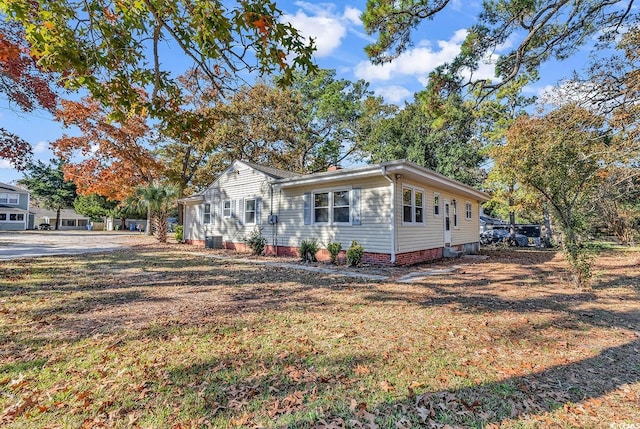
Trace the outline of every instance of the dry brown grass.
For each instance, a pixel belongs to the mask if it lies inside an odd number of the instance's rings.
[[[393,280],[378,282],[206,258],[185,247],[156,245],[107,254],[25,260],[0,265],[0,422],[9,427],[346,427],[375,427],[394,428],[455,426],[554,427],[640,427],[640,251],[608,251],[598,258],[594,288],[585,292],[571,288],[562,255],[552,251],[500,250],[490,252],[488,260],[465,260],[461,269],[449,275],[427,277],[410,285],[393,282],[408,269],[359,269],[387,273]],[[433,269],[433,265],[411,269]]]

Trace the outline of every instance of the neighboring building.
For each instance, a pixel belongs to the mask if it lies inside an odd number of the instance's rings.
[[[29,216],[30,195],[28,191],[4,183],[0,183],[0,230],[9,230],[13,231],[20,230],[26,230],[28,226]]]
[[[202,245],[208,240],[229,249],[246,250],[242,239],[256,227],[261,228],[263,236],[267,239],[267,254],[297,256],[300,244],[303,240],[316,238],[324,247],[329,241],[340,242],[346,250],[354,240],[364,246],[363,262],[404,265],[442,258],[449,249],[472,254],[479,249],[479,222],[480,204],[490,198],[488,194],[413,163],[404,161],[395,161],[353,169],[335,169],[326,172],[303,175],[236,160],[209,188],[198,194],[179,200],[184,208],[184,238],[187,243]],[[328,251],[318,256],[328,259]]]
[[[87,229],[91,222],[90,218],[86,216],[78,214],[74,209],[60,209],[60,219],[59,230],[78,230]],[[57,211],[38,207],[32,207],[31,212],[35,215],[34,226],[36,229],[42,223],[50,224],[52,229],[55,227]]]

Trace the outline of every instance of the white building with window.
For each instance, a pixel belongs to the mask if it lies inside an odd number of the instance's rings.
[[[9,230],[13,231],[20,230],[26,230],[28,226],[30,199],[30,195],[27,190],[15,187],[4,183],[0,183],[0,230]]]
[[[59,230],[78,230],[87,229],[91,222],[89,217],[79,214],[74,209],[60,209],[60,219]],[[31,211],[35,216],[34,227],[37,228],[42,224],[49,224],[53,230],[55,224],[57,215],[57,211],[38,207],[32,207]]]
[[[404,161],[395,161],[351,169],[334,169],[326,172],[304,175],[262,166],[250,162],[235,161],[207,190],[180,201],[184,211],[184,238],[187,243],[204,245],[208,238],[228,249],[246,250],[242,239],[254,229],[259,227],[268,243],[266,253],[275,255],[298,256],[298,249],[302,240],[314,238],[324,245],[330,242],[340,242],[346,250],[354,240],[365,247],[364,262],[405,265],[441,258],[447,248],[469,253],[478,251],[480,204],[489,199],[489,195],[474,188],[412,163]],[[326,250],[317,256],[321,259],[329,257]]]

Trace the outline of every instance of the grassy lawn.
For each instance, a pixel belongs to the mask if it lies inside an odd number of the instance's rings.
[[[0,427],[136,427],[395,428],[459,426],[466,427],[640,427],[640,249],[608,249],[598,258],[594,288],[584,292],[570,287],[562,255],[551,251],[501,250],[490,252],[487,260],[459,260],[464,265],[456,273],[428,277],[411,284],[372,281],[211,259],[190,252],[189,247],[152,245],[113,253],[2,262],[0,266]]]

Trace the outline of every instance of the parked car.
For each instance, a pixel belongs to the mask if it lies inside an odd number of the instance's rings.
[[[523,247],[528,246],[529,242],[528,237],[522,234],[518,233],[515,234],[515,243],[511,243],[511,235],[509,231],[504,229],[491,229],[481,233],[480,238],[480,243],[484,245],[492,244],[497,243],[506,243],[513,246],[518,246]]]
[[[48,223],[42,223],[38,225],[38,229],[41,230],[51,230],[51,225]]]

